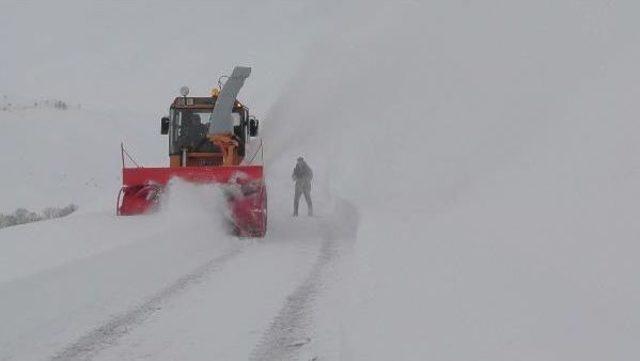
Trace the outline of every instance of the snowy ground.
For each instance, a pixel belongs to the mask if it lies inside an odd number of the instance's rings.
[[[9,3],[0,16],[0,37],[14,52],[0,59],[0,89],[21,102],[44,96],[84,104],[79,110],[25,109],[0,113],[3,129],[0,135],[0,212],[78,203],[80,210],[66,218],[0,229],[0,360],[463,360],[631,360],[640,357],[639,271],[640,153],[638,46],[637,3],[621,1],[542,1],[345,2],[317,1],[290,3],[246,1],[198,5],[203,11],[135,3],[123,6],[67,1],[58,6]],[[201,94],[237,62],[255,67],[240,96],[262,119],[269,190],[269,233],[263,241],[235,239],[223,232],[216,189],[175,185],[162,212],[145,217],[117,218],[113,209],[119,182],[119,142],[124,139],[143,164],[165,164],[166,140],[158,134],[158,123],[175,91],[185,83]],[[317,217],[291,219],[291,167],[301,153],[314,168]],[[243,7],[244,25],[237,28],[237,6]],[[174,26],[187,16],[190,27]]]
[[[4,360],[24,360],[143,359],[151,356],[155,359],[281,359],[307,352],[311,345],[338,342],[335,338],[316,337],[310,320],[316,296],[326,284],[324,278],[339,262],[340,250],[352,243],[357,222],[353,210],[341,202],[318,202],[318,217],[293,220],[286,211],[274,208],[268,236],[260,241],[233,238],[226,234],[211,192],[216,190],[181,185],[173,189],[162,212],[150,216],[120,218],[106,213],[84,213],[57,220],[15,227],[3,232],[2,278],[0,284],[3,321],[0,337]]]

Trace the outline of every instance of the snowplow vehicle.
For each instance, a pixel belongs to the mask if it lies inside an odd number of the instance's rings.
[[[117,201],[117,211],[119,215],[134,215],[147,213],[159,208],[162,193],[171,179],[179,179],[193,183],[213,183],[219,185],[225,194],[228,203],[230,223],[236,235],[251,237],[264,237],[267,227],[267,197],[262,160],[262,142],[258,135],[259,121],[249,114],[249,109],[235,98],[252,70],[247,67],[235,67],[225,83],[213,90],[209,97],[190,97],[188,87],[182,87],[180,96],[175,98],[170,107],[170,116],[161,118],[161,133],[169,137],[169,167],[148,168],[139,166],[126,167],[125,155],[132,159],[123,147],[121,151],[123,162],[122,175],[123,183]]]

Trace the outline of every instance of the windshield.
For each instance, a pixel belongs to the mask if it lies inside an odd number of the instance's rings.
[[[189,151],[204,152],[213,152],[215,147],[207,139],[212,109],[173,109],[171,116],[172,120],[171,125],[170,154],[180,154],[182,149],[185,148]],[[227,131],[236,134],[242,130],[235,128],[240,126],[241,122],[241,114],[235,112],[231,114],[231,123],[233,127]],[[242,137],[242,134],[235,135]]]
[[[211,111],[203,110],[178,110],[175,115],[175,119],[178,125],[201,125],[208,124]]]
[[[208,131],[209,118],[211,114],[211,110],[175,110],[172,115],[172,127],[170,147],[171,154],[179,153],[182,148],[186,148],[192,151],[197,151],[206,143],[206,138]]]

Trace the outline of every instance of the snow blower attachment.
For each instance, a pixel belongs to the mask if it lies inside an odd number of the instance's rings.
[[[262,143],[258,136],[258,120],[250,116],[248,108],[235,99],[252,69],[247,67],[235,67],[232,74],[220,89],[214,89],[210,97],[188,97],[189,89],[183,86],[180,97],[175,98],[170,108],[170,116],[161,119],[161,133],[169,136],[169,168],[125,167],[125,155],[132,159],[123,147],[122,151],[123,167],[123,185],[118,196],[117,209],[119,215],[134,215],[150,212],[158,207],[161,194],[169,181],[175,177],[191,183],[212,183],[219,184],[227,197],[232,223],[236,234],[243,236],[262,237],[266,234],[267,212],[267,198],[263,172],[262,157]]]

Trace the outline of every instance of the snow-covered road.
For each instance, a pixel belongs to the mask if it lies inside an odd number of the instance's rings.
[[[32,269],[26,269],[0,284],[0,318],[4,321],[0,326],[2,360],[135,360],[150,357],[155,360],[244,359],[276,360],[295,359],[302,353],[313,355],[316,342],[312,314],[319,294],[335,288],[336,280],[328,282],[324,275],[354,239],[357,222],[355,210],[343,201],[319,202],[320,216],[311,218],[290,218],[286,209],[274,209],[268,237],[262,240],[237,239],[224,233],[213,215],[191,211],[187,217],[171,203],[165,211],[150,216],[121,218],[104,214],[91,214],[14,228],[12,238],[18,244],[45,244],[51,241],[45,234],[51,234],[59,245],[67,243],[76,253],[55,255],[50,249],[49,262],[31,262]],[[119,240],[108,245],[98,244],[92,252],[81,253],[76,244],[91,244],[91,239]],[[76,232],[86,228],[89,220],[112,231],[107,235]],[[38,253],[23,249],[11,255],[12,262],[22,264]],[[42,236],[37,241],[26,242],[35,229],[40,229]],[[61,227],[69,231],[66,240],[59,232],[47,232]],[[183,186],[182,195],[204,191]]]

